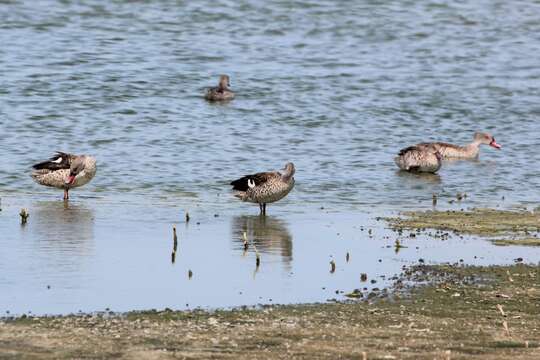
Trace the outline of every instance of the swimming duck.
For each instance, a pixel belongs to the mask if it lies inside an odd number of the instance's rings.
[[[82,186],[89,182],[94,176],[96,172],[96,159],[87,155],[75,155],[61,152],[57,152],[53,157],[46,161],[33,165],[34,170],[31,175],[34,181],[41,185],[64,189],[64,200],[69,199],[69,189]]]
[[[205,95],[205,99],[211,101],[221,101],[232,100],[235,96],[234,92],[229,89],[230,83],[228,75],[221,75],[220,77],[218,86],[207,89],[207,91]]]
[[[485,144],[500,150],[502,146],[496,142],[494,137],[488,133],[476,132],[474,135],[473,142],[465,146],[460,146],[441,142],[425,143],[416,144],[419,147],[429,147],[439,152],[444,159],[476,159],[479,155],[480,145]]]
[[[411,146],[401,150],[394,160],[397,166],[402,170],[413,172],[422,172],[435,173],[440,169],[442,162],[442,155],[436,150],[429,147]]]
[[[266,204],[278,201],[283,198],[291,191],[294,186],[295,181],[293,176],[295,172],[295,168],[294,164],[289,162],[285,166],[282,172],[277,171],[271,172],[262,172],[251,175],[247,175],[230,183],[233,187],[234,195],[243,201],[257,203],[259,204],[261,214],[266,215]]]

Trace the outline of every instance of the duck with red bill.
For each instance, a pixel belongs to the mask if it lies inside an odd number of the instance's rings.
[[[497,149],[501,149],[502,146],[496,142],[494,137],[492,137],[492,141],[488,144],[492,147],[493,147]]]
[[[443,159],[474,159],[478,158],[480,150],[480,146],[487,145],[500,150],[502,146],[496,142],[494,137],[488,133],[480,132],[476,132],[471,143],[462,146],[444,142],[426,142],[415,145],[416,148],[433,150],[439,152]]]
[[[67,178],[65,182],[66,185],[71,185],[75,182],[76,176],[77,175],[70,174]]]
[[[58,153],[46,161],[41,162],[33,166],[32,178],[41,185],[58,188],[64,190],[64,200],[69,199],[69,190],[73,188],[82,186],[89,182],[94,176],[96,172],[96,160],[92,156],[84,155],[77,155],[60,152],[56,152]]]

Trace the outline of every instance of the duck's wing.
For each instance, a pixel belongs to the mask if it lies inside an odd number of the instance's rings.
[[[399,155],[395,159],[396,164],[402,169],[412,171],[435,172],[440,168],[441,162],[441,154],[430,144],[417,144],[419,145],[410,146],[399,151]]]
[[[234,180],[229,184],[233,186],[233,190],[240,191],[246,191],[250,188],[263,185],[273,179],[280,178],[281,174],[278,172],[263,172],[250,175],[246,175],[241,178]]]
[[[406,148],[401,149],[398,154],[399,156],[403,156],[409,153],[420,151],[424,150],[421,148],[422,144],[417,144],[419,145],[410,146]]]
[[[217,86],[215,87],[211,87],[207,88],[207,92],[206,90],[207,95],[214,94],[219,94],[223,93],[223,89],[221,87]]]
[[[70,169],[71,162],[73,155],[61,152],[57,152],[54,156],[52,156],[49,160],[35,164],[33,167],[36,170],[40,170],[44,169],[53,171],[63,169]]]
[[[436,150],[445,149],[445,148],[456,149],[456,150],[460,149],[460,146],[448,143],[442,142],[432,142],[430,143],[420,143],[415,146],[417,146],[423,148],[432,148]]]

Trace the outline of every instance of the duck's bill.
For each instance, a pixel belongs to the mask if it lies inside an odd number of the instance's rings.
[[[493,139],[489,145],[497,149],[501,149],[501,145],[499,144],[494,140]]]
[[[65,182],[66,185],[72,185],[75,181],[75,175],[69,175]]]

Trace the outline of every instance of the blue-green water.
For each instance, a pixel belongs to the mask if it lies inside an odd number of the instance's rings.
[[[350,229],[350,241],[359,235],[352,228],[370,223],[375,215],[390,211],[431,207],[432,193],[440,194],[439,207],[520,206],[536,207],[540,182],[540,101],[540,3],[533,1],[393,1],[280,1],[276,2],[184,1],[4,1],[0,3],[0,141],[3,150],[0,165],[0,231],[6,234],[0,238],[0,310],[54,312],[98,310],[110,303],[114,310],[185,305],[229,306],[272,301],[290,302],[323,300],[337,295],[317,290],[325,286],[324,276],[310,276],[316,267],[327,273],[328,260],[360,245],[320,236],[328,221],[334,223],[336,234]],[[252,280],[250,259],[245,273],[237,242],[239,224],[258,211],[256,206],[239,203],[229,194],[228,181],[250,172],[281,168],[289,160],[296,164],[296,187],[287,198],[267,210],[276,222],[254,225],[273,246],[258,249],[275,259]],[[438,140],[457,143],[470,142],[474,131],[490,131],[504,149],[483,148],[479,161],[445,163],[437,176],[421,177],[398,173],[392,159],[398,149],[421,141]],[[58,150],[91,154],[98,159],[98,172],[92,183],[73,191],[70,206],[64,210],[61,191],[40,187],[29,178],[30,166]],[[192,261],[203,262],[210,275],[228,268],[230,278],[200,277],[198,269],[190,282],[186,279],[189,263],[170,265],[171,225],[180,222],[186,209],[195,216],[189,229],[197,254]],[[334,287],[354,289],[360,271],[390,273],[416,258],[454,261],[460,258],[460,247],[445,257],[445,248],[428,245],[422,252],[395,257],[386,268],[353,269]],[[229,74],[238,98],[227,104],[209,104],[202,99],[205,87],[214,85],[221,73]],[[485,262],[511,261],[515,252],[472,243],[495,251]],[[363,263],[385,256],[381,245],[366,238],[373,248]],[[17,212],[27,206],[31,214],[27,228],[19,228]],[[459,191],[469,194],[464,204],[447,204]],[[63,292],[39,293],[48,285]],[[235,288],[240,273],[250,277]],[[532,261],[538,261],[538,254],[530,250]],[[252,297],[235,297],[239,291]]]

